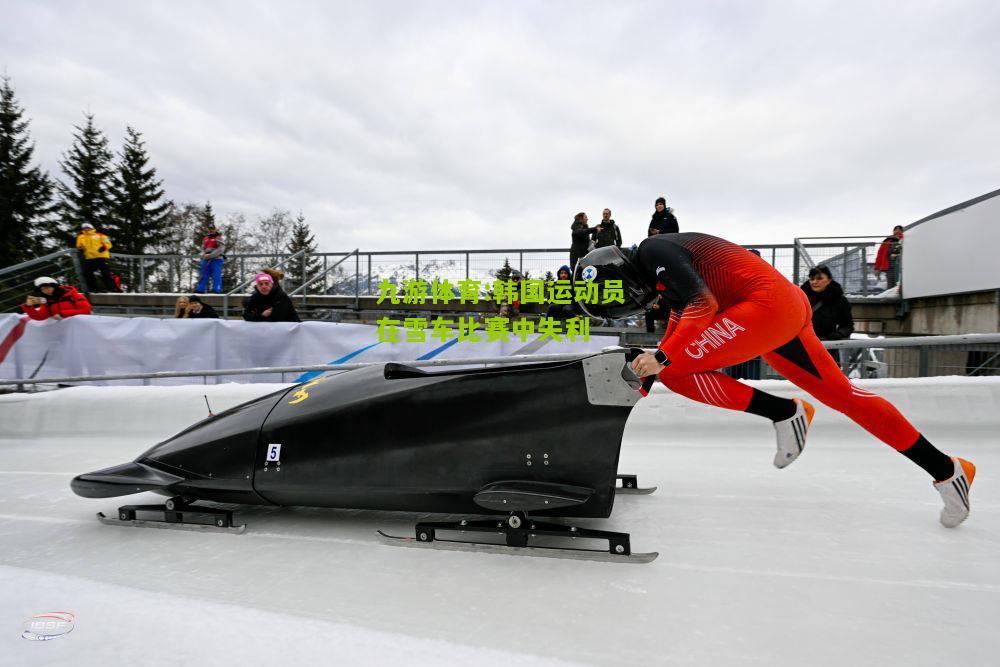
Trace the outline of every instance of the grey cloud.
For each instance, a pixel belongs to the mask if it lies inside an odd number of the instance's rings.
[[[117,146],[127,122],[142,130],[172,199],[213,201],[220,212],[265,213],[273,207],[304,211],[324,249],[566,245],[572,213],[612,208],[629,241],[642,239],[655,196],[666,194],[685,228],[708,231],[746,242],[786,242],[796,235],[876,233],[997,187],[1000,135],[994,115],[1000,100],[994,81],[1000,50],[995,40],[1000,14],[994,3],[911,3],[873,8],[864,3],[504,3],[371,3],[153,3],[5,3],[1,31],[6,66],[28,111],[40,157],[52,173],[87,107]]]

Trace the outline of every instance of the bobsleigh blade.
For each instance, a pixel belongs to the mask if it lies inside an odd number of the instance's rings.
[[[393,536],[378,529],[377,533],[380,543],[391,546],[410,547],[416,548],[479,553],[491,553],[509,555],[566,559],[602,562],[613,562],[639,564],[649,563],[658,557],[658,552],[619,554],[596,550],[554,547],[515,547],[504,545],[441,539],[436,539],[429,542],[421,542],[414,537]]]

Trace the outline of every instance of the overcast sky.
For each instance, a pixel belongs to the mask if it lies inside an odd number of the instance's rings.
[[[643,239],[656,196],[665,195],[685,230],[714,233],[743,243],[788,242],[795,236],[875,234],[1000,187],[1000,2],[686,2],[682,3],[552,2],[31,2],[0,1],[0,58],[30,119],[38,159],[51,174],[61,177],[58,161],[87,109],[118,150],[127,123],[141,131],[170,199],[212,203],[222,215],[240,211],[251,217],[277,207],[304,212],[324,250],[567,246],[572,215],[582,209],[595,221],[610,206],[628,244]]]

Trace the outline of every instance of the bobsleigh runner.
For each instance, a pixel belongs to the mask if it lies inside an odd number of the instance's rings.
[[[627,363],[642,350],[617,348],[573,360],[430,372],[398,363],[378,364],[335,374],[263,396],[201,421],[150,449],[131,462],[75,477],[70,485],[77,496],[106,498],[151,491],[170,497],[163,505],[124,505],[116,518],[97,516],[108,524],[243,532],[246,526],[233,524],[234,510],[193,504],[197,501],[247,505],[302,506],[463,515],[470,517],[461,521],[417,523],[413,537],[396,537],[377,532],[383,542],[398,545],[631,562],[651,562],[658,553],[632,553],[628,533],[602,531],[543,520],[552,517],[609,518],[616,494],[653,492],[638,488],[635,475],[618,475],[617,467],[625,422],[639,397],[640,382]]]

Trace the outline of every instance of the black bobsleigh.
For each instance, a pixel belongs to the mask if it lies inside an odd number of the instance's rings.
[[[120,507],[117,519],[100,517],[107,523],[242,531],[246,526],[233,526],[233,510],[193,504],[197,501],[256,505],[309,506],[478,516],[458,522],[418,523],[413,538],[396,538],[380,533],[383,540],[407,546],[505,550],[597,559],[651,560],[656,554],[632,554],[628,535],[544,522],[537,517],[609,517],[617,492],[651,492],[636,488],[635,475],[618,475],[617,467],[625,422],[639,397],[639,382],[627,364],[638,350],[616,349],[571,360],[484,368],[427,371],[394,362],[329,375],[252,400],[201,421],[148,450],[131,462],[75,477],[70,485],[77,496],[104,498],[151,491],[171,497],[164,505],[131,505]],[[441,533],[503,533],[505,545],[444,539]],[[602,550],[541,546],[537,542],[559,542],[561,538],[607,540]],[[138,513],[157,513],[157,520],[137,519]],[[500,513],[499,520],[480,517]]]

